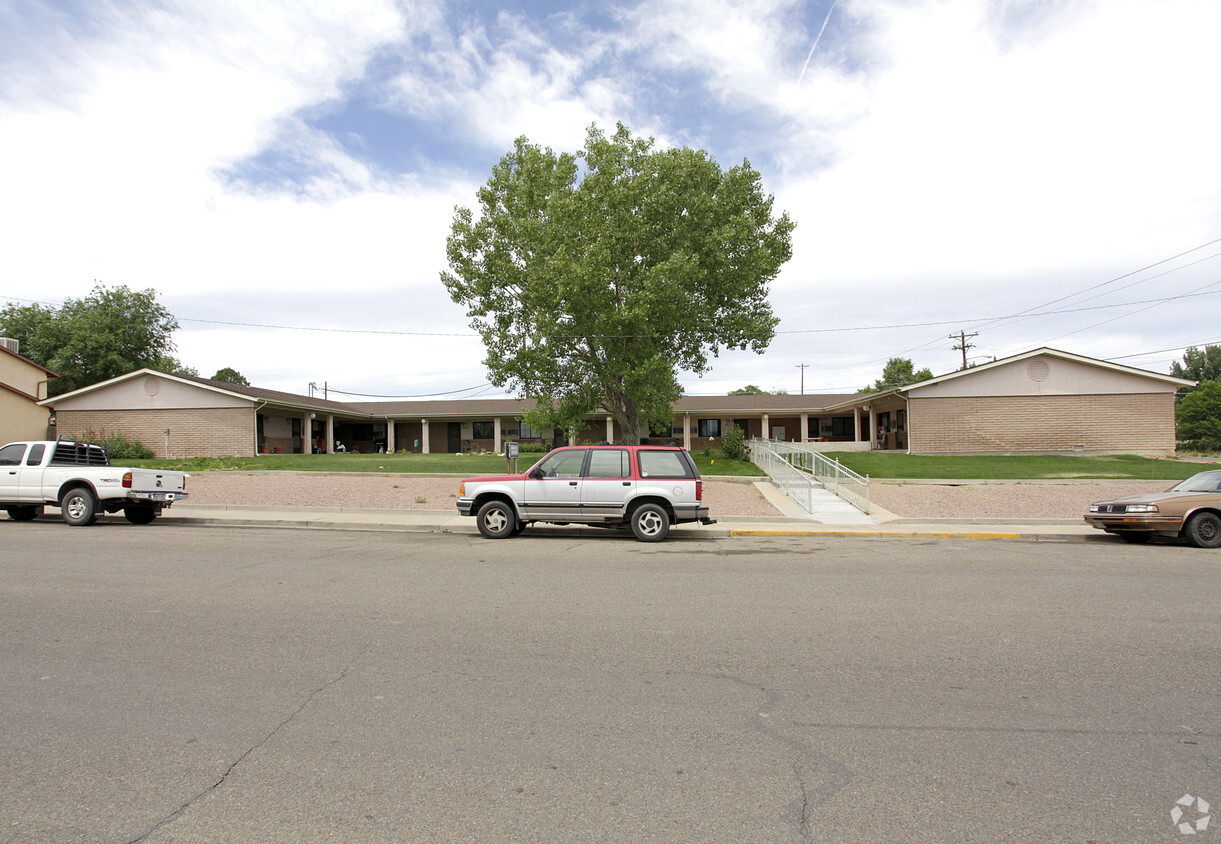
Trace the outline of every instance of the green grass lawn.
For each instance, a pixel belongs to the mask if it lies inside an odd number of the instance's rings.
[[[1155,459],[1130,455],[1087,456],[1043,455],[1019,456],[928,456],[876,451],[830,453],[826,455],[860,474],[866,474],[873,478],[926,479],[1067,479],[1180,480],[1213,466],[1175,460]]]
[[[1180,480],[1212,466],[1182,461],[1153,459],[1127,455],[1090,457],[1058,456],[992,456],[952,457],[909,455],[897,452],[843,452],[826,454],[854,471],[875,478],[926,479],[1067,479]],[[264,471],[373,472],[427,474],[432,473],[457,474],[468,476],[504,473],[508,469],[505,458],[489,455],[426,454],[334,454],[330,455],[269,455],[247,458],[197,458],[181,460],[122,460],[124,464],[196,471]],[[759,476],[764,473],[751,463],[696,452],[692,454],[703,476]],[[526,453],[518,460],[519,471],[525,471],[543,455]]]
[[[503,473],[507,471],[507,459],[493,455],[424,454],[342,454],[312,455],[267,455],[256,457],[195,458],[178,460],[128,460],[116,461],[128,465],[176,469],[191,472],[214,471],[299,471],[427,474],[431,473],[460,474],[467,476]],[[693,456],[702,475],[762,476],[762,471],[749,462],[729,460],[719,456],[708,457],[696,452]],[[518,461],[519,471],[525,471],[544,455],[538,454],[523,454]]]

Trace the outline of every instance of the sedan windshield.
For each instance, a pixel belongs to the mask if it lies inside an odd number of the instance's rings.
[[[1214,492],[1221,491],[1221,471],[1212,471],[1197,474],[1173,486],[1169,491],[1174,492]]]

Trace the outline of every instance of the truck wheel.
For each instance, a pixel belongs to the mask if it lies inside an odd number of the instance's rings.
[[[477,516],[477,525],[481,534],[487,538],[498,539],[510,536],[513,532],[516,525],[516,516],[511,505],[497,499],[486,503],[480,507]]]
[[[124,508],[123,512],[125,517],[131,524],[138,525],[146,525],[152,522],[158,514],[156,508],[149,506],[134,506]]]
[[[22,505],[5,508],[9,518],[15,521],[29,521],[34,519],[43,514],[43,507],[31,505]]]
[[[1197,547],[1204,548],[1216,548],[1221,547],[1221,517],[1214,513],[1208,512],[1200,512],[1191,517],[1185,528],[1186,537]]]
[[[63,518],[67,524],[74,526],[86,526],[91,525],[97,520],[97,500],[89,489],[81,487],[76,487],[67,491],[62,498],[60,504]]]
[[[663,540],[668,532],[670,526],[668,514],[662,506],[652,503],[645,503],[636,508],[633,512],[631,519],[631,527],[636,538],[641,541],[648,542],[655,542]]]

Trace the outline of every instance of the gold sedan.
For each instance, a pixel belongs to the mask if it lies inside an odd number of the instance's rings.
[[[1175,485],[1163,493],[1148,494],[1092,504],[1084,518],[1092,526],[1113,534],[1130,543],[1145,543],[1156,534],[1172,537],[1183,536],[1199,548],[1221,548],[1221,470],[1199,473]]]

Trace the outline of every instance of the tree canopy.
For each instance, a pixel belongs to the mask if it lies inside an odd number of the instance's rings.
[[[219,370],[213,375],[211,380],[236,384],[244,386],[250,386],[249,381],[241,373],[234,369],[229,367],[224,367]]]
[[[58,395],[144,367],[185,374],[198,374],[172,357],[176,350],[171,334],[178,326],[177,320],[156,300],[156,290],[135,291],[122,284],[112,288],[98,283],[87,297],[80,299],[68,299],[57,309],[36,304],[24,305],[9,304],[0,310],[0,336],[17,338],[22,355],[59,375],[48,384],[48,395]]]
[[[1193,346],[1186,349],[1183,359],[1183,364],[1172,362],[1171,373],[1176,377],[1194,380],[1202,383],[1210,381],[1221,381],[1221,345],[1205,345],[1203,349]],[[1186,388],[1185,392],[1191,391],[1199,388]]]
[[[590,126],[583,151],[559,154],[519,138],[478,193],[478,216],[467,208],[457,207],[447,248],[450,270],[440,275],[454,301],[464,306],[485,345],[489,380],[537,400],[537,409],[526,415],[528,424],[571,430],[600,406],[617,420],[627,442],[635,442],[652,426],[672,423],[672,404],[682,393],[676,372],[704,373],[722,348],[765,350],[778,324],[767,301],[768,285],[791,255],[792,222],[786,214],[772,217],[773,197],[762,192],[759,174],[747,162],[724,171],[706,152],[683,148],[655,149],[653,139],[634,138],[622,123],[612,137]]]
[[[860,392],[867,393],[882,392],[933,378],[933,373],[927,367],[915,372],[912,360],[904,358],[890,358],[884,368],[881,378],[875,381],[874,386],[861,388]]]
[[[1182,397],[1176,407],[1177,438],[1187,448],[1205,451],[1221,451],[1221,381],[1211,380],[1202,382],[1199,387]]]
[[[729,392],[728,395],[734,396],[755,395],[786,395],[788,391],[784,390],[769,391],[752,384],[749,384],[741,388]]]

